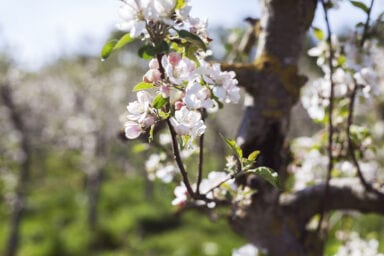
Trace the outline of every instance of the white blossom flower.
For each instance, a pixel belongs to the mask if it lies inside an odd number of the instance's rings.
[[[184,83],[187,83],[192,80],[196,77],[196,65],[192,60],[185,58],[183,58],[176,62],[175,63],[174,58],[168,58],[168,56],[163,56],[162,60],[162,64],[164,68],[165,72],[171,83],[178,85],[184,85]]]
[[[172,182],[175,176],[178,172],[177,173],[177,168],[172,164],[167,164],[169,165],[161,166],[157,169],[156,173],[156,177],[165,183],[169,183]]]
[[[126,123],[125,121],[125,136],[129,139],[134,139],[138,137],[139,137],[142,132],[142,127],[136,122],[131,121],[127,121]]]
[[[184,184],[185,183],[182,183],[174,189],[174,192],[175,198],[172,202],[172,205],[176,206],[180,206],[178,207],[185,205],[188,199],[188,192]]]
[[[146,73],[143,77],[143,81],[147,83],[154,83],[161,80],[161,72],[157,69],[151,69],[146,72]]]
[[[247,244],[237,249],[234,249],[232,252],[232,256],[258,256],[259,254],[259,249],[255,246],[252,244]]]
[[[199,68],[198,73],[202,76],[204,81],[210,85],[212,85],[212,90],[214,95],[222,102],[228,103],[232,102],[237,104],[240,99],[240,90],[238,86],[237,87],[238,82],[235,78],[236,74],[232,71],[221,71],[220,64],[214,64],[212,65],[204,61],[200,61],[201,65]]]
[[[164,19],[169,18],[172,14],[176,5],[176,0],[152,0],[153,6],[156,13],[156,15],[158,18],[162,18]]]
[[[200,85],[199,83],[193,81],[188,84],[188,85],[186,89],[185,97],[184,98],[184,102],[187,107],[193,109],[197,109],[202,108],[209,109],[213,106],[213,102],[211,98],[211,94],[210,90],[206,87]]]
[[[376,239],[372,239],[366,240],[361,238],[358,233],[354,232],[348,233],[341,231],[337,231],[336,235],[338,239],[343,241],[343,244],[339,248],[335,256],[384,256],[384,254],[378,252],[379,243]]]
[[[369,98],[371,91],[375,94],[379,93],[376,84],[377,86],[377,77],[374,71],[370,68],[364,67],[366,68],[363,68],[358,72],[354,74],[354,77],[356,81],[359,85],[364,86],[362,92],[363,90],[363,95],[367,98]]]
[[[199,36],[201,39],[207,43],[209,42],[209,38],[207,29],[208,25],[208,21],[207,19],[191,18],[189,20],[190,25],[190,29],[189,27],[190,32],[195,34]]]
[[[146,20],[149,14],[148,12],[149,8],[149,2],[142,0],[124,0],[122,4],[119,9],[119,13],[120,17],[124,20],[122,23],[118,24],[118,29],[126,31],[130,31],[131,37],[138,37],[142,33],[146,33],[145,27],[146,25]]]
[[[193,137],[191,138],[196,138],[197,136],[201,136],[205,131],[206,127],[204,123],[201,119],[201,115],[200,113],[196,111],[190,110],[186,107],[183,107],[179,110],[175,111],[175,116],[170,118],[170,121],[175,130],[178,135],[187,135]]]
[[[128,104],[127,108],[128,112],[127,117],[128,121],[125,124],[125,134],[128,139],[132,139],[136,138],[147,128],[154,124],[156,121],[155,117],[150,113],[150,106],[152,99],[152,95],[145,91],[139,91],[137,94],[137,100]]]
[[[137,100],[133,102],[129,103],[127,107],[128,113],[127,117],[129,120],[136,121],[140,123],[141,122],[147,117],[149,110],[150,105],[153,97],[146,91],[139,91],[137,94]]]

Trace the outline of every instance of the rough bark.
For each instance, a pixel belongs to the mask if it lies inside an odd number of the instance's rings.
[[[261,154],[257,164],[270,167],[277,171],[283,183],[286,177],[287,151],[284,146],[287,135],[290,117],[290,111],[298,100],[301,87],[305,82],[307,78],[298,74],[298,62],[303,46],[305,35],[312,21],[317,2],[316,0],[265,0],[261,3],[263,8],[260,25],[260,31],[256,57],[252,64],[232,64],[222,65],[226,69],[231,69],[236,71],[240,85],[246,89],[245,108],[237,139],[246,155],[255,150],[260,150]],[[267,250],[268,254],[273,256],[290,255],[300,256],[305,255],[323,256],[324,242],[318,234],[307,229],[307,223],[320,209],[319,205],[324,196],[324,184],[320,184],[289,195],[283,195],[276,189],[255,177],[248,177],[246,184],[257,189],[257,193],[253,196],[252,203],[241,216],[234,216],[231,220],[232,228],[257,246]],[[357,180],[338,180],[332,181],[325,211],[338,210],[356,210],[362,212],[369,212],[384,213],[384,199],[377,195],[365,190]]]
[[[258,160],[258,164],[270,167],[278,171],[283,180],[286,175],[286,155],[284,144],[288,129],[291,109],[298,100],[300,88],[305,83],[305,77],[299,75],[297,65],[302,49],[304,38],[307,30],[312,21],[316,5],[316,0],[264,0],[262,4],[262,14],[260,24],[261,28],[258,41],[256,58],[252,64],[242,65],[230,65],[225,68],[234,68],[238,75],[240,84],[246,89],[245,108],[237,139],[246,155],[255,150],[260,150],[261,154]],[[248,179],[248,185],[258,188],[258,192],[253,198],[252,204],[243,216],[234,218],[231,222],[234,229],[256,245],[267,250],[270,255],[308,255],[297,232],[297,227],[292,224],[292,220],[286,217],[278,202],[279,192],[275,189],[256,178]]]
[[[22,115],[15,105],[10,86],[5,83],[0,86],[0,93],[3,104],[9,109],[11,121],[14,127],[21,135],[21,143],[20,147],[24,156],[21,161],[20,166],[17,186],[16,188],[14,201],[12,207],[10,225],[5,254],[7,256],[16,256],[20,240],[20,224],[25,210],[27,186],[30,174],[32,148],[29,136],[23,120]]]

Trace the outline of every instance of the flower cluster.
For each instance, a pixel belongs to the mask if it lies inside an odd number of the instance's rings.
[[[199,177],[200,181],[196,184],[185,180],[186,171],[180,162],[185,161],[186,156],[185,151],[193,152],[195,139],[205,134],[206,128],[205,119],[208,114],[218,111],[226,103],[237,103],[240,99],[240,90],[233,71],[223,71],[219,64],[213,64],[204,60],[210,54],[207,46],[211,40],[207,32],[207,21],[189,16],[191,8],[188,0],[123,0],[118,13],[123,21],[117,25],[120,29],[128,32],[119,39],[109,41],[103,49],[101,56],[104,60],[114,51],[136,39],[140,39],[144,43],[137,53],[144,59],[149,60],[148,69],[142,77],[142,82],[133,87],[133,91],[137,93],[136,100],[128,104],[125,122],[125,134],[128,139],[138,138],[143,133],[148,132],[150,140],[154,139],[154,127],[160,123],[166,123],[170,131],[171,139],[166,142],[171,142],[177,166],[168,161],[169,152],[151,155],[145,165],[149,180],[159,179],[167,183],[178,180],[175,175],[179,170],[183,177],[183,182],[175,190],[176,199],[172,203],[176,205],[183,205],[191,198],[203,198],[196,203],[214,208],[216,200],[227,200],[229,196],[234,201],[244,201],[240,205],[246,205],[252,192],[246,189],[238,188],[234,181],[234,173],[238,169],[227,172],[210,172],[207,178]],[[161,149],[165,149],[170,145],[161,145]],[[198,170],[201,177],[202,170]],[[200,149],[204,146],[199,144]]]
[[[149,70],[143,75],[143,82],[134,87],[134,91],[137,91],[137,100],[128,105],[127,121],[125,125],[126,138],[133,139],[138,137],[144,132],[161,120],[169,120],[177,135],[184,136],[191,146],[191,141],[204,133],[206,128],[204,118],[206,114],[216,111],[225,103],[233,102],[238,103],[240,96],[234,72],[222,71],[219,64],[210,64],[204,60],[207,51],[206,45],[210,40],[207,34],[207,22],[190,16],[189,13],[191,8],[188,1],[164,0],[157,1],[151,0],[124,0],[119,10],[123,22],[118,25],[120,29],[129,31],[129,37],[124,36],[120,39],[118,48],[138,37],[142,38],[145,44],[138,52],[144,58],[152,58],[149,63]],[[107,57],[114,48],[108,47],[102,57]]]
[[[348,97],[356,87],[358,93],[366,98],[378,93],[377,78],[373,70],[374,64],[369,56],[374,49],[373,42],[367,41],[362,49],[359,49],[356,41],[348,40],[341,42],[333,35],[332,40],[333,58],[332,62],[333,68],[332,80],[334,85],[334,99],[342,99]],[[327,60],[330,58],[330,49],[326,41],[320,41],[318,45],[308,51],[308,55],[317,58],[317,64],[324,73],[324,76],[313,81],[312,85],[304,88],[303,92],[302,103],[307,110],[311,118],[318,121],[322,121],[325,116],[325,111],[329,104],[329,98],[331,87],[331,80],[330,68]]]
[[[238,103],[240,96],[234,72],[221,71],[219,64],[210,64],[201,59],[195,62],[175,51],[172,51],[166,55],[162,55],[161,63],[155,58],[150,61],[149,65],[149,69],[143,77],[143,82],[151,84],[148,90],[141,90],[137,92],[137,100],[129,104],[127,108],[128,112],[125,128],[127,138],[131,139],[136,138],[143,132],[157,122],[164,119],[164,116],[169,119],[177,134],[183,136],[188,136],[193,139],[201,135],[205,132],[206,127],[203,120],[203,114],[217,111],[220,105],[231,102]],[[160,71],[161,66],[164,71],[162,75]],[[166,110],[169,116],[163,115]]]
[[[205,195],[208,200],[197,200],[196,204],[201,205],[207,205],[207,207],[212,208],[216,206],[216,202],[223,201],[231,200],[233,204],[236,204],[238,208],[238,213],[247,206],[251,203],[251,196],[254,192],[248,187],[241,187],[236,184],[232,176],[226,172],[219,172],[213,171],[209,173],[207,178],[202,180],[199,187],[201,193]],[[184,184],[182,183],[174,189],[175,198],[172,202],[172,206],[173,205],[180,207],[184,206],[190,200],[190,196]],[[193,184],[194,189],[197,184]]]
[[[372,256],[384,256],[384,254],[378,252],[379,243],[376,239],[372,239],[366,240],[361,238],[358,233],[354,232],[349,233],[344,231],[339,231],[335,234],[337,238],[343,243],[339,248],[335,256]]]
[[[172,27],[186,27],[193,33],[197,35],[207,42],[210,40],[207,33],[207,21],[191,17],[190,14],[191,6],[188,0],[179,1],[175,0],[122,0],[122,4],[119,9],[119,14],[123,21],[117,25],[120,30],[129,31],[131,36],[134,37],[142,36],[145,38],[152,37],[156,34],[167,33],[167,30]]]
[[[239,248],[233,250],[232,252],[232,256],[257,256],[261,254],[262,254],[261,250],[252,244],[247,244]]]

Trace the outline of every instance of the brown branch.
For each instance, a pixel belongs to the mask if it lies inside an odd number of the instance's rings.
[[[200,184],[202,180],[203,170],[204,149],[204,135],[203,133],[200,137],[199,142],[199,157],[198,168],[198,172],[196,186],[196,194],[199,195],[200,195]]]
[[[343,178],[332,180],[329,184],[327,202],[324,209],[325,213],[332,210],[353,210],[364,213],[373,213],[384,214],[384,197],[365,190],[358,178]],[[322,183],[288,195],[284,195],[280,198],[282,209],[296,219],[300,224],[305,225],[310,219],[310,218],[319,213],[318,205],[323,199],[324,191],[326,184]]]
[[[175,131],[172,125],[169,120],[168,118],[167,120],[167,124],[169,128],[172,140],[173,151],[174,153],[174,158],[177,164],[182,175],[184,185],[185,185],[187,190],[189,194],[192,198],[195,198],[195,194],[190,184],[186,169],[185,168],[182,160],[181,157],[177,141],[177,136]]]

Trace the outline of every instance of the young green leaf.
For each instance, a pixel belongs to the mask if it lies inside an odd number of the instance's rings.
[[[168,100],[164,98],[163,98],[161,94],[158,95],[154,98],[152,102],[152,106],[157,109],[160,109],[161,108],[168,103]]]
[[[135,86],[134,87],[132,91],[135,92],[137,91],[150,89],[156,87],[151,83],[141,82]]]
[[[178,10],[184,7],[185,7],[185,0],[177,0],[175,8],[175,10]]]
[[[369,7],[368,9],[367,5],[360,1],[354,1],[352,0],[350,1],[352,5],[362,10],[366,13],[370,12],[369,11]]]
[[[253,151],[250,155],[249,153],[248,160],[253,161],[255,161],[259,155],[260,153],[260,151],[256,150],[257,151]]]
[[[108,58],[114,49],[115,45],[117,44],[118,40],[114,39],[107,41],[103,47],[100,55],[102,60],[104,60]]]
[[[199,48],[203,49],[205,52],[207,49],[205,44],[200,37],[195,34],[192,33],[186,30],[179,30],[178,33],[179,37],[186,40],[187,41],[191,43]]]
[[[136,38],[132,38],[129,33],[127,33],[123,35],[118,41],[114,47],[113,50],[117,50],[121,48],[127,44],[133,41]]]
[[[150,144],[153,140],[154,136],[154,132],[155,124],[154,124],[150,127],[148,141]]]
[[[312,27],[314,36],[320,41],[324,40],[324,32],[320,29],[316,27]]]
[[[254,169],[252,169],[247,171],[247,173],[254,173],[258,175],[264,179],[272,185],[277,188],[279,188],[279,181],[278,174],[271,169],[267,167],[258,167]]]
[[[140,153],[141,153],[147,150],[148,150],[149,147],[147,143],[141,143],[134,145],[132,149],[132,152],[137,153],[135,154]]]
[[[237,145],[235,140],[229,139],[222,136],[223,138],[223,139],[232,151],[235,153],[238,158],[238,159],[242,159],[243,155],[242,149]]]
[[[189,43],[185,46],[185,50],[184,53],[187,58],[192,60],[197,64],[195,65],[199,65],[199,61],[196,56],[195,54],[198,49],[199,48],[194,45],[190,43]]]
[[[166,119],[170,116],[170,113],[162,111],[159,111],[158,114],[161,118]]]

